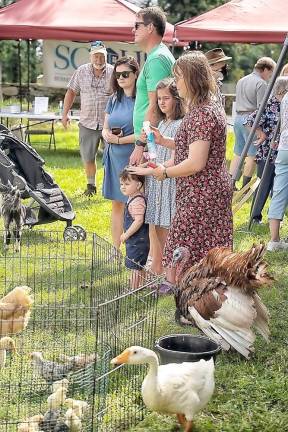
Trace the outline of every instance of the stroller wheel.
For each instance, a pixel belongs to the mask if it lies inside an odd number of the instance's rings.
[[[77,230],[78,236],[78,240],[82,240],[82,241],[86,240],[86,236],[87,236],[85,229],[80,225],[73,225],[73,228]]]
[[[64,241],[77,241],[78,239],[78,233],[77,229],[73,226],[68,226],[70,227],[66,227],[63,233],[63,237]]]

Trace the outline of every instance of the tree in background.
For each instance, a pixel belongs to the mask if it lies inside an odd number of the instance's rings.
[[[18,40],[1,40],[0,43],[1,60],[2,68],[2,83],[19,83],[19,73],[18,50]],[[40,70],[39,59],[37,54],[39,49],[39,41],[30,41],[30,82],[35,82]],[[20,41],[21,61],[21,78],[23,84],[27,83],[28,75],[27,52],[27,41]],[[0,8],[2,8],[16,2],[16,0],[0,0]]]
[[[200,46],[197,47],[204,52],[216,47],[221,47],[227,55],[232,57],[232,59],[229,63],[229,81],[236,82],[243,76],[251,72],[258,58],[265,56],[272,57],[276,62],[278,58],[281,50],[281,45],[271,44],[232,44],[209,43],[201,42]],[[158,4],[162,7],[167,14],[169,22],[173,24],[199,15],[228,2],[224,0],[158,0]],[[182,50],[177,49],[175,52],[176,56],[181,54]],[[196,41],[191,41],[192,45]]]

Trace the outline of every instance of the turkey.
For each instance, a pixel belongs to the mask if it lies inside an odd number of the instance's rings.
[[[173,265],[176,269],[176,285],[174,293],[177,311],[185,322],[195,325],[209,337],[221,345],[223,349],[227,351],[232,347],[248,359],[254,348],[255,334],[252,329],[253,326],[267,342],[269,338],[269,312],[261,300],[257,292],[258,288],[271,284],[275,279],[267,273],[267,265],[263,258],[265,251],[265,244],[259,244],[244,252],[233,252],[228,248],[223,247],[211,249],[202,260],[184,272],[185,264],[189,258],[188,248],[180,247],[175,250],[173,256]]]

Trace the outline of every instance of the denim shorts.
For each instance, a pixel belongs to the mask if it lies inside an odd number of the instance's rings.
[[[249,113],[247,114],[237,114],[235,118],[234,126],[235,142],[234,150],[234,154],[241,156],[243,150],[248,138],[250,131],[248,128],[243,125],[244,121],[246,120],[249,115]],[[247,156],[255,156],[257,152],[257,147],[253,145],[253,143],[252,142],[247,152]]]
[[[270,205],[268,215],[268,219],[275,219],[282,220],[284,216],[286,209],[288,205],[288,150],[279,150],[275,163],[275,175],[273,189],[273,194]]]

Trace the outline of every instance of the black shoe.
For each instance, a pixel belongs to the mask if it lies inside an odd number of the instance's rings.
[[[88,197],[91,196],[95,195],[97,192],[96,186],[89,184],[87,184],[87,188],[84,192],[83,195],[88,196]]]
[[[263,224],[262,220],[257,218],[253,218],[253,223],[259,225]]]

